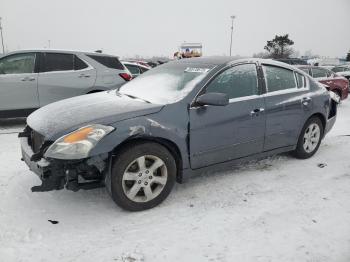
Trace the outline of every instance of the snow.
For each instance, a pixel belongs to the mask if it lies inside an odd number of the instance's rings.
[[[276,261],[289,261],[350,262],[350,169],[349,152],[350,136],[350,100],[340,104],[338,118],[334,128],[326,137],[319,151],[313,158],[306,160],[297,160],[287,154],[279,155],[270,158],[240,166],[230,171],[207,174],[197,177],[182,185],[176,185],[168,199],[156,208],[143,212],[133,213],[124,211],[115,205],[104,189],[74,192],[64,190],[41,193],[30,193],[30,187],[39,184],[39,180],[20,159],[20,149],[16,132],[24,124],[16,121],[1,122],[0,137],[0,261],[8,262],[17,261],[162,261],[255,261],[259,262]]]

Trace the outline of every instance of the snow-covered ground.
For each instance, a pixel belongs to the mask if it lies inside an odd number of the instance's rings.
[[[39,184],[39,180],[20,160],[20,149],[15,132],[22,128],[23,121],[0,122],[0,214],[0,261],[6,262],[17,261],[161,261],[255,261],[260,262],[275,261],[350,262],[350,135],[350,121],[350,100],[340,105],[337,123],[325,139],[319,151],[313,158],[306,160],[297,160],[287,155],[280,155],[239,167],[230,171],[204,175],[193,179],[182,185],[176,185],[172,193],[166,201],[158,207],[144,212],[134,213],[123,211],[114,204],[104,189],[74,192],[64,190],[42,193],[31,193],[30,188]],[[54,224],[48,220],[59,222]]]

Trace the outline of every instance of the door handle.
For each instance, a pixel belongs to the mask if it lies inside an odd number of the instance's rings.
[[[79,78],[88,78],[91,76],[88,74],[81,74],[80,73]]]
[[[263,112],[266,110],[263,108],[258,108],[253,110],[250,112],[250,114],[251,116],[258,115],[258,114]]]
[[[20,80],[22,81],[33,81],[36,79],[33,77],[25,77]]]

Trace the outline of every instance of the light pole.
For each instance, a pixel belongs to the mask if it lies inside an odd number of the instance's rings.
[[[230,57],[232,53],[232,44],[233,30],[233,22],[236,17],[237,16],[232,15],[231,18],[232,22],[231,27],[231,33],[230,48]]]
[[[1,35],[2,49],[4,55],[5,53],[5,51],[3,37],[2,27],[1,20],[2,19],[0,16],[0,31]]]

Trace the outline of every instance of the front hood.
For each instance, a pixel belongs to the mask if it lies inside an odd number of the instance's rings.
[[[43,135],[44,135],[47,140],[54,140],[63,135],[76,129],[89,124],[104,124],[106,125],[127,119],[139,116],[155,113],[161,110],[162,106],[148,103],[122,95],[113,91],[107,91],[93,94],[85,95],[63,100],[50,104],[39,109],[32,113],[27,119],[27,124],[33,129]]]

